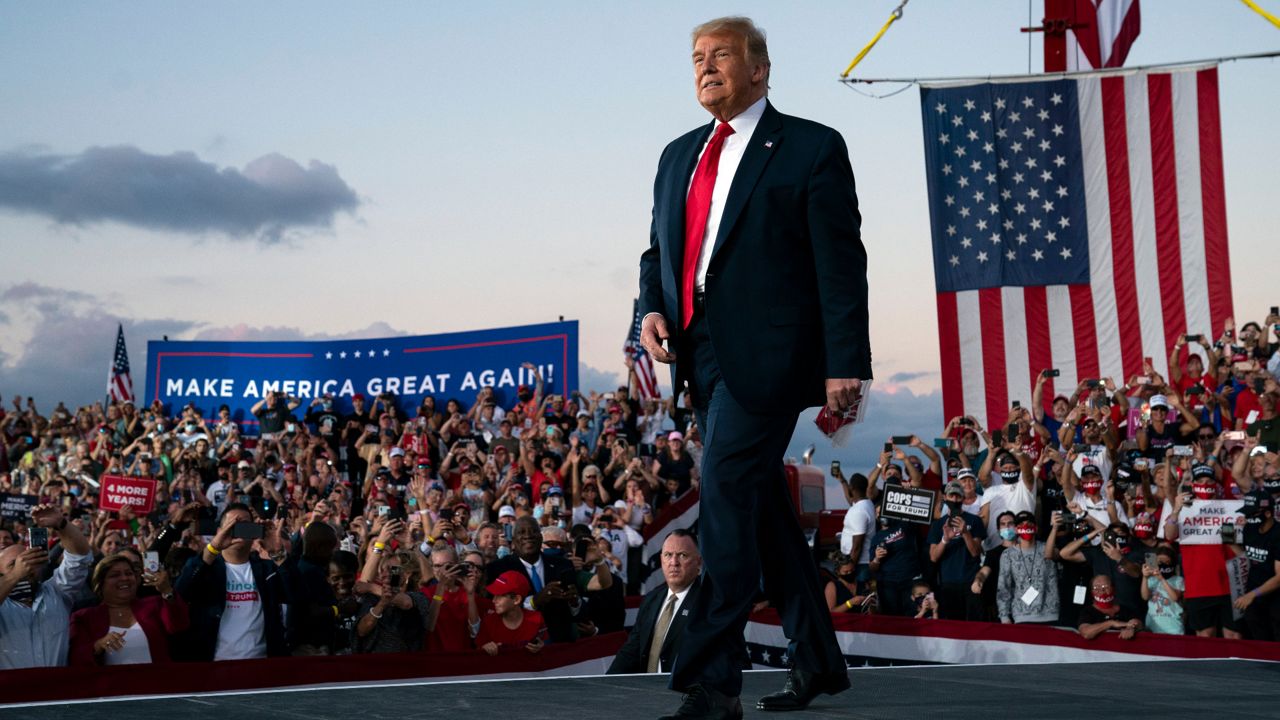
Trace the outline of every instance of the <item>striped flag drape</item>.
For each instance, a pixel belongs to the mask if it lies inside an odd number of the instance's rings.
[[[1066,69],[1070,71],[1122,67],[1130,48],[1140,33],[1139,0],[1057,0],[1058,4],[1067,5],[1068,15],[1076,26],[1066,31]],[[1054,12],[1047,7],[1046,14]]]
[[[135,397],[123,331],[122,324],[118,324],[118,330],[112,364],[109,373],[107,387],[107,393],[111,402],[135,401]]]
[[[1026,406],[1039,371],[1056,367],[1061,375],[1045,389],[1044,400],[1072,391],[1084,379],[1112,377],[1118,386],[1141,371],[1144,358],[1151,358],[1156,371],[1168,378],[1168,353],[1180,333],[1215,335],[1232,313],[1216,66],[1158,72],[1128,72],[1050,80],[1027,78],[1007,82],[923,87],[922,100],[938,311],[945,416],[970,413],[990,426],[1003,423],[1014,399]]]
[[[659,385],[653,360],[640,343],[642,317],[640,313],[638,298],[633,304],[633,318],[623,350],[626,357],[631,358],[634,362],[633,368],[635,373],[640,400],[655,399],[660,397]]]

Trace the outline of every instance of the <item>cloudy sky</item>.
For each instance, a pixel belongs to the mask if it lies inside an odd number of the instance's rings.
[[[614,381],[648,227],[652,178],[658,154],[668,140],[707,120],[692,94],[688,29],[715,14],[749,13],[768,31],[773,63],[771,99],[780,110],[829,124],[844,133],[857,176],[870,262],[872,335],[879,389],[864,449],[894,430],[932,437],[941,409],[918,93],[912,89],[885,100],[866,99],[835,80],[897,2],[853,3],[521,3],[5,3],[0,8],[0,250],[0,392],[78,403],[102,397],[117,321],[124,324],[139,387],[148,339],[283,339],[420,334],[575,318],[581,321],[584,384],[602,387]],[[1274,200],[1278,65],[1271,60],[1222,66],[1221,97],[1232,266],[1237,315],[1260,318],[1275,297]],[[984,75],[1028,70],[1027,2],[942,3],[919,0],[859,67],[860,76]],[[1129,57],[1129,65],[1205,58],[1273,49],[1276,31],[1240,3],[1165,0],[1144,4],[1143,31]],[[1030,51],[1039,70],[1042,46],[1036,36]],[[798,454],[812,433],[800,433],[792,447]]]

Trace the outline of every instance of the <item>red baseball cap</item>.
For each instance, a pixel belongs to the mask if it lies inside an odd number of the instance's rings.
[[[513,570],[504,572],[485,588],[494,597],[510,594],[514,594],[522,599],[531,593],[531,586],[529,580],[520,572]]]

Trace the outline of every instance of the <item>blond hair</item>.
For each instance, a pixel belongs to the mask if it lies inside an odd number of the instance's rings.
[[[761,64],[765,66],[765,76],[764,80],[767,86],[771,66],[768,51],[765,32],[746,16],[726,16],[705,22],[694,28],[691,34],[691,44],[695,44],[700,37],[713,34],[726,33],[737,35],[745,40],[747,61],[753,64]]]

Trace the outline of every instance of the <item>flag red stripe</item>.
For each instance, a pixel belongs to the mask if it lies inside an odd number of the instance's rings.
[[[963,378],[960,369],[960,348],[956,301],[956,294],[952,292],[938,292],[936,296],[939,333],[940,364],[942,384],[944,421],[965,413],[963,398]]]
[[[1186,332],[1186,313],[1182,277],[1181,245],[1179,231],[1177,181],[1174,145],[1172,94],[1172,79],[1168,73],[1150,74],[1147,79],[1152,165],[1152,176],[1159,283],[1165,340],[1164,354],[1175,345],[1178,336]]]
[[[1071,301],[1072,314],[1075,336],[1075,348],[1078,380],[1097,379],[1100,372],[1095,313],[1091,288],[1087,285],[1070,285],[1068,289]]]
[[[1034,389],[1041,371],[1053,367],[1052,353],[1049,329],[1049,321],[1046,290],[1043,286],[1024,288],[1024,306],[1028,341],[1029,379],[1030,387]],[[1054,386],[1052,378],[1047,378],[1042,391],[1042,400],[1049,403],[1049,410],[1054,396]]]
[[[1124,77],[1108,77],[1101,80],[1104,134],[1107,164],[1113,270],[1117,313],[1117,326],[1113,331],[1119,334],[1123,372],[1126,380],[1141,370],[1143,351],[1134,264],[1132,213],[1126,120]],[[1097,367],[1096,348],[1092,359]],[[1082,366],[1080,378],[1087,379]],[[1077,307],[1073,290],[1073,308]],[[1076,324],[1078,329],[1080,321],[1077,315]]]
[[[1230,264],[1228,251],[1218,90],[1218,75],[1216,67],[1197,72],[1197,77],[1202,210],[1204,221],[1205,253],[1212,334],[1216,336],[1220,332],[1225,318],[1233,316]]]
[[[1002,289],[997,287],[980,289],[978,293],[982,345],[984,382],[986,398],[986,425],[991,428],[1004,424],[1009,405],[1004,330]]]
[[[1111,53],[1106,63],[1106,67],[1118,67],[1122,66],[1133,43],[1139,34],[1140,30],[1140,23],[1139,0],[1134,0],[1126,14],[1112,42]]]

